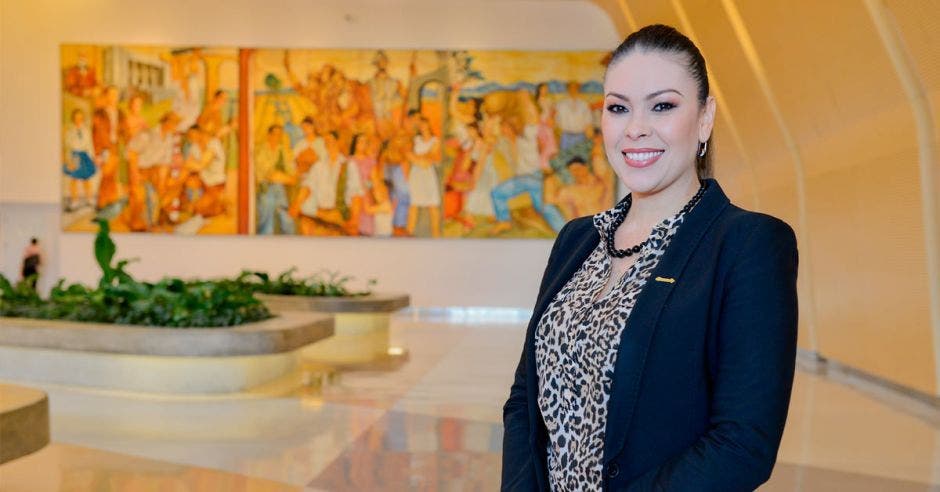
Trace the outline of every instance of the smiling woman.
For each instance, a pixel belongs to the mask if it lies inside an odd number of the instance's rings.
[[[602,130],[606,154],[615,173],[631,193],[612,209],[568,222],[558,236],[548,262],[508,401],[504,407],[503,490],[600,490],[751,491],[770,477],[786,419],[796,355],[797,302],[796,283],[798,257],[794,232],[785,222],[767,215],[744,210],[732,204],[711,175],[708,148],[717,105],[709,90],[704,57],[690,40],[671,27],[654,24],[632,34],[613,52],[605,78]]]

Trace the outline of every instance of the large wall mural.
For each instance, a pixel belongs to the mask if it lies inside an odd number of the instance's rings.
[[[616,181],[605,159],[599,131],[604,52],[240,49],[62,46],[63,137],[63,229],[70,231],[91,230],[96,214],[110,217],[113,230],[200,234],[227,233],[274,235],[401,237],[551,238],[571,218],[595,213],[613,205]]]

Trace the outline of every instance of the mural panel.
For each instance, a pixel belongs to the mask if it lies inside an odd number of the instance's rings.
[[[427,237],[553,237],[567,220],[606,209],[614,203],[615,180],[605,158],[599,132],[604,52],[424,51],[362,50],[293,50],[263,49],[251,53],[252,129],[255,204],[254,227],[257,234],[294,234],[318,236]]]
[[[239,73],[238,51],[233,48],[163,47],[66,45],[61,47],[62,87],[62,115],[63,229],[67,231],[93,231],[95,216],[109,217],[113,231],[194,234],[237,234],[239,161],[237,128]]]

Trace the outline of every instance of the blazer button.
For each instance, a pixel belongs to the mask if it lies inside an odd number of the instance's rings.
[[[608,467],[608,478],[615,478],[619,475],[620,469],[619,471],[619,466],[615,463],[611,463]]]

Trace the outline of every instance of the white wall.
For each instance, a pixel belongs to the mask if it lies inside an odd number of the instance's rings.
[[[36,221],[37,212],[19,213],[23,205],[42,204],[44,220],[58,221],[48,205],[60,202],[59,123],[60,88],[58,50],[60,43],[107,43],[300,47],[579,50],[612,48],[620,40],[607,14],[587,0],[465,0],[398,1],[230,0],[225,2],[196,0],[0,0],[0,199],[8,218],[0,230],[3,274],[15,276],[17,255],[29,237],[20,237],[33,227],[16,227],[17,221]],[[132,272],[148,280],[166,275],[203,276],[232,274],[245,267],[279,270],[295,264],[305,272],[327,267],[363,278],[378,277],[381,290],[408,291],[417,306],[502,306],[531,307],[551,242],[539,240],[466,240],[236,237],[173,237],[157,235],[121,235],[116,238],[120,257],[141,257]],[[50,268],[69,279],[91,282],[98,278],[91,251],[92,236],[85,234],[61,234],[56,238],[44,238],[51,263]]]

